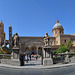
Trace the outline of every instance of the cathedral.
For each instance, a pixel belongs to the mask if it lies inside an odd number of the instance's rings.
[[[53,34],[52,38],[50,35],[49,38],[49,45],[51,46],[51,50],[57,50],[60,45],[60,44],[64,44],[68,41],[70,40],[71,42],[72,40],[73,46],[71,49],[73,51],[75,47],[75,34],[72,35],[68,34],[64,34],[64,30],[63,26],[59,23],[59,20],[56,20],[56,24],[54,25],[52,30]],[[19,36],[19,43],[21,44],[21,48],[23,49],[20,49],[24,52],[30,53],[33,54],[38,54],[36,53],[41,54],[41,52],[44,46],[44,36],[40,37],[31,37],[21,36],[23,37]],[[4,25],[2,21],[0,21],[0,44],[3,45],[5,39],[4,26]],[[9,48],[13,48],[13,39],[14,35],[12,35],[12,26],[10,26],[9,29],[9,40],[6,40],[6,45],[9,44]],[[17,34],[16,32],[17,36],[19,33]],[[47,32],[46,34],[48,34]]]

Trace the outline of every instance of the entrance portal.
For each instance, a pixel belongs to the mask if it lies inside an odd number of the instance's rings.
[[[28,63],[27,60],[24,61],[25,62],[25,67],[26,65],[41,65],[41,57],[40,56],[41,55],[41,50],[43,49],[41,47],[39,48],[39,52],[38,52],[38,48],[34,46],[31,47],[29,48],[29,47],[26,47],[25,51],[28,53],[27,56],[25,55],[25,59],[28,58]],[[40,55],[37,55],[39,53]],[[27,57],[28,56],[28,57]]]
[[[37,54],[37,48],[34,46],[32,46],[31,49],[31,54]]]
[[[34,52],[30,53],[34,55],[35,53]]]

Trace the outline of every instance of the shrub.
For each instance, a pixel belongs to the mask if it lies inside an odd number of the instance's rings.
[[[53,51],[53,54],[57,53],[57,51]]]
[[[69,49],[68,47],[60,47],[57,49],[57,53],[63,53],[70,50]]]
[[[0,52],[1,55],[3,53],[1,52]]]

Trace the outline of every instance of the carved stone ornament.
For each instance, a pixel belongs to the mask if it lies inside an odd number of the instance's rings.
[[[49,46],[49,37],[47,32],[45,36],[44,35],[44,40],[45,46]]]
[[[14,46],[17,46],[19,42],[19,37],[17,33],[15,34],[14,35],[14,39],[13,37],[14,41]]]

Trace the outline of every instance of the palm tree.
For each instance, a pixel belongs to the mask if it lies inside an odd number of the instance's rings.
[[[65,45],[66,44],[61,44],[60,47],[64,47]]]
[[[73,45],[72,41],[68,41],[65,45],[66,45],[67,48],[68,46],[69,50]]]

